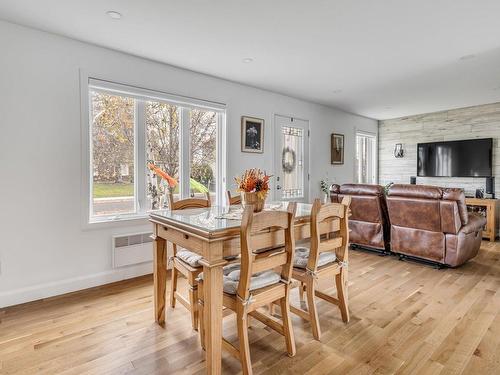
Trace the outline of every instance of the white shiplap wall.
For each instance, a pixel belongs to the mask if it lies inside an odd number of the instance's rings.
[[[417,162],[417,143],[426,142],[480,138],[493,138],[493,174],[495,178],[495,191],[500,198],[500,146],[498,140],[500,136],[500,103],[484,105],[406,117],[383,121],[379,121],[379,183],[383,185],[390,183],[409,183],[410,176],[416,176]],[[464,188],[467,195],[474,195],[476,188],[485,188],[485,178],[441,178],[417,177],[417,184],[426,184],[447,187],[459,187]],[[402,143],[405,151],[405,158],[395,158],[393,152],[396,143]]]

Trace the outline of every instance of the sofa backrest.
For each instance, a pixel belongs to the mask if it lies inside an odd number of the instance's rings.
[[[340,203],[343,197],[347,195],[352,196],[351,207],[350,205],[351,213],[350,220],[358,220],[376,223],[382,223],[386,214],[386,209],[385,204],[383,187],[378,185],[358,184],[346,184],[342,185],[333,185],[331,189],[331,197],[333,202]]]
[[[391,186],[388,193],[387,202],[391,224],[402,227],[418,229],[436,232],[441,231],[440,200],[442,196],[441,188],[421,185],[400,185],[396,184]]]
[[[386,205],[383,187],[378,185],[356,184],[346,184],[341,186],[337,185],[333,185],[331,189],[331,201],[339,204],[346,195],[351,197],[349,225],[351,230],[350,237],[351,243],[364,246],[385,250],[389,248],[390,236],[390,229],[389,218]]]
[[[467,221],[468,216],[465,204],[465,197],[463,192],[459,189],[444,189],[436,186],[416,185],[401,185],[395,184],[389,190],[387,200],[388,208],[391,224],[402,227],[437,232],[456,234]]]

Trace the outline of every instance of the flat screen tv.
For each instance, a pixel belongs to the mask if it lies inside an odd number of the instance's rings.
[[[421,177],[488,177],[492,175],[492,148],[493,142],[492,138],[486,138],[484,139],[479,139],[439,142],[427,143],[419,143],[417,146],[417,175]]]

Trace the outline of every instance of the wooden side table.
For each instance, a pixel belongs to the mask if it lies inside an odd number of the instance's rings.
[[[495,241],[496,237],[497,221],[497,199],[466,198],[466,204],[468,207],[469,211],[477,212],[485,216],[487,221],[485,228],[483,230],[482,237],[487,238],[491,241]]]

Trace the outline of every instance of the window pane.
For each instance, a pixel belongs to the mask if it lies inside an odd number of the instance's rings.
[[[300,198],[304,196],[304,168],[303,164],[304,150],[304,132],[302,128],[283,126],[281,130],[282,136],[282,143],[283,147],[282,152],[283,188],[282,196],[287,199],[294,198]]]
[[[134,99],[122,96],[113,95],[96,91],[91,91],[92,147],[93,177],[92,206],[92,214],[97,216],[135,213],[134,162],[134,139],[135,105]]]
[[[180,108],[176,106],[161,102],[148,101],[145,106],[146,126],[147,158],[148,167],[152,165],[160,170],[163,177],[158,174],[158,170],[155,171],[148,168],[147,183],[146,189],[150,205],[149,209],[154,209],[166,207],[168,203],[167,196],[169,189],[173,189],[174,195],[179,195],[179,130]]]
[[[216,151],[217,129],[217,123],[218,117],[216,112],[196,109],[191,109],[190,115],[190,196],[203,197],[206,192],[210,192],[212,202],[215,202],[216,196],[216,178],[217,174]]]
[[[374,175],[375,165],[375,153],[374,155],[375,147],[375,138],[370,136],[361,135],[357,134],[356,137],[356,158],[355,162],[356,172],[356,183],[375,183]]]

